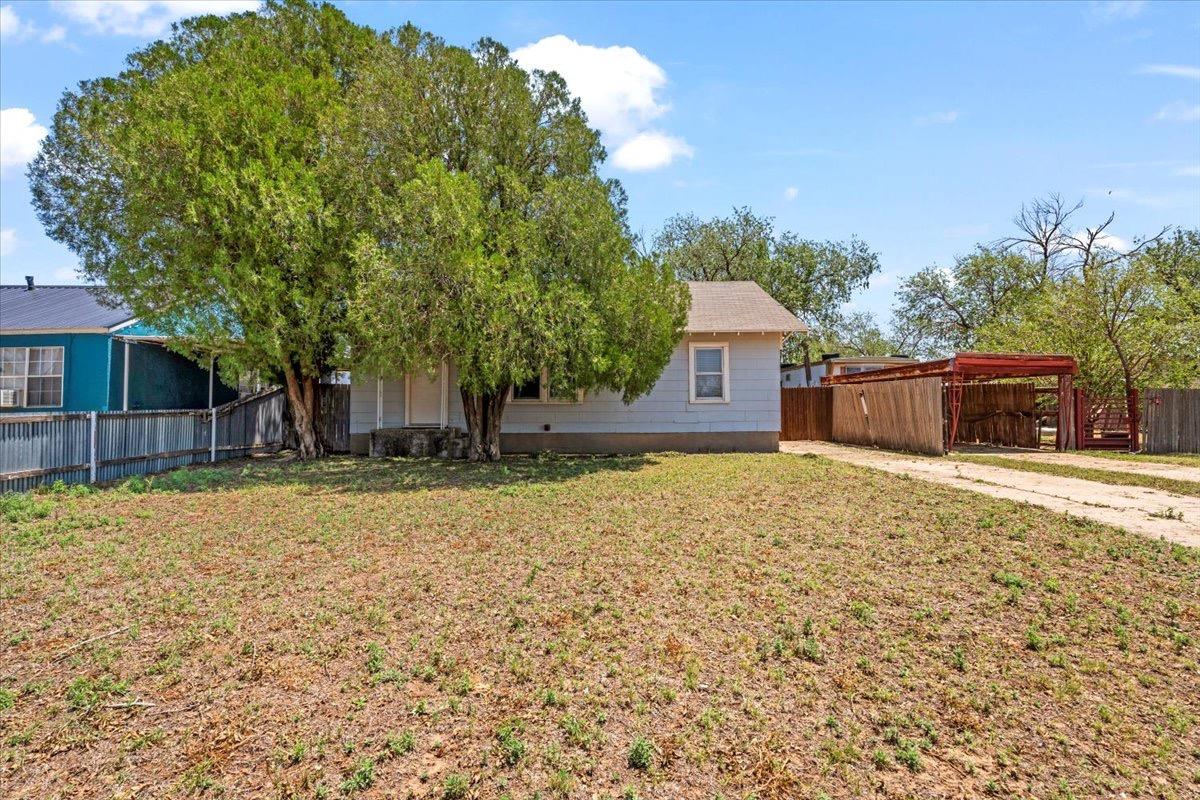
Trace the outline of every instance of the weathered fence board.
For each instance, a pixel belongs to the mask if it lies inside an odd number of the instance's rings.
[[[130,411],[25,415],[9,414],[0,416],[0,491],[19,491],[59,480],[69,483],[115,480],[132,475],[159,472],[194,463],[215,460],[223,460],[282,447],[284,428],[284,395],[278,389],[206,410]]]
[[[883,448],[941,455],[945,448],[941,377],[833,386],[832,439],[838,442],[876,446]]]
[[[326,446],[332,452],[348,452],[350,448],[349,420],[350,416],[350,385],[326,384],[320,388],[320,417]]]
[[[1144,451],[1150,453],[1200,453],[1200,389],[1151,389],[1144,392],[1144,416],[1145,432]]]
[[[833,387],[781,388],[781,440],[787,441],[810,440],[828,441],[832,439],[832,407]]]
[[[962,403],[956,443],[977,443],[1016,447],[1035,448],[1039,446],[1035,405],[1035,386],[1031,383],[1003,383],[999,384],[968,384],[962,387]]]

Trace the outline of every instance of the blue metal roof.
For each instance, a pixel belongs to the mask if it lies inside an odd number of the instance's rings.
[[[104,303],[98,293],[104,287],[74,286],[37,286],[31,289],[23,285],[16,286],[0,285],[0,333],[10,333],[16,331],[106,331],[135,318],[130,310],[122,306],[113,307]]]

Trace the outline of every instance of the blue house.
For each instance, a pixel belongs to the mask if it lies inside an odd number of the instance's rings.
[[[0,286],[0,412],[99,411],[208,408],[237,398],[237,389],[226,386],[206,368],[165,348],[163,337],[139,322],[127,308],[105,306],[89,286],[35,286],[31,277],[24,286]]]

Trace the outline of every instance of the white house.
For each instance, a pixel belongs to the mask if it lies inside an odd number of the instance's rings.
[[[585,453],[673,451],[774,451],[778,446],[780,427],[779,353],[785,336],[807,330],[800,321],[753,282],[689,282],[692,301],[685,333],[652,390],[627,406],[616,393],[604,391],[566,398],[549,396],[544,378],[514,389],[503,415],[500,444],[504,452],[551,451]],[[454,364],[446,363],[435,375],[413,374],[397,380],[352,376],[350,410],[351,449],[359,453],[368,452],[372,430],[418,427],[466,429]]]

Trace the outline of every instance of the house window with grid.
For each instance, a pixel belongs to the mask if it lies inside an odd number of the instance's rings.
[[[729,364],[727,343],[691,343],[690,348],[690,401],[694,403],[729,403]]]
[[[63,375],[64,347],[12,347],[0,348],[0,398],[11,401],[11,405],[17,407],[60,407],[63,403]]]

